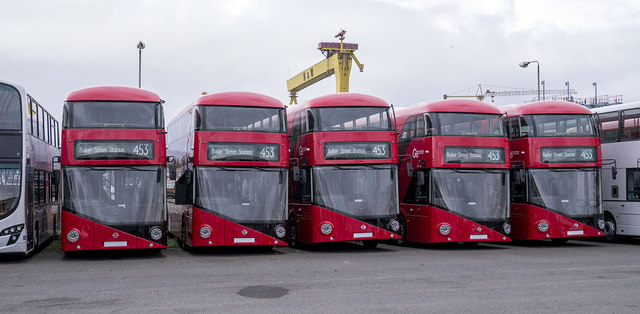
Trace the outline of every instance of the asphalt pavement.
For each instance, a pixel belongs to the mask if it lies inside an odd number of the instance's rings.
[[[403,247],[383,243],[373,250],[356,243],[311,246],[300,249],[288,248],[260,249],[243,247],[186,251],[173,247],[156,254],[129,252],[103,252],[68,258],[60,251],[58,242],[27,258],[0,257],[0,281],[4,295],[0,300],[0,313],[29,312],[47,313],[142,312],[270,312],[287,313],[310,312],[357,312],[535,313],[550,312],[577,313],[640,313],[640,239],[629,239],[618,243],[579,241],[573,240],[563,244],[540,241],[516,244],[483,244],[473,247],[458,245],[414,245]]]

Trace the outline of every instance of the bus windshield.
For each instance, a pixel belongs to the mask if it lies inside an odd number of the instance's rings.
[[[601,196],[600,179],[600,170],[592,168],[575,168],[571,169],[528,169],[529,187],[528,185],[529,201],[538,206],[558,212],[570,217],[578,217],[603,213]]]
[[[21,187],[21,178],[20,163],[7,164],[5,163],[0,163],[0,220],[10,215],[16,208],[19,202]]]
[[[234,222],[249,223],[281,222],[286,219],[288,176],[286,168],[248,167],[216,167],[212,166],[206,167],[201,166],[196,168],[195,206],[217,214]]]
[[[540,115],[532,115],[525,117],[533,127],[534,136],[539,137],[592,137],[597,136],[593,118],[592,116],[587,114],[573,115],[560,115],[542,114]]]
[[[64,191],[63,206],[68,211],[106,225],[115,226],[159,223],[163,221],[165,201],[164,188],[165,171],[163,166],[152,166],[82,167],[64,167],[63,172]]]
[[[362,219],[391,216],[397,214],[398,199],[397,192],[396,165],[382,164],[380,165],[340,166],[317,166],[312,168],[313,202],[319,205],[354,218]]]
[[[493,170],[483,169],[472,170],[444,169],[434,169],[432,172],[432,204],[437,207],[445,209],[459,214],[465,217],[482,220],[501,219],[506,219],[508,216],[509,204],[509,197],[508,170],[504,169],[497,169]]]
[[[63,128],[95,128],[118,129],[163,129],[164,127],[162,108],[160,103],[142,102],[123,102],[101,101],[81,102],[75,101],[65,103],[63,115]]]
[[[385,107],[323,107],[319,108],[311,108],[313,126],[309,128],[319,132],[344,131],[392,131],[393,127],[390,121],[389,108]]]
[[[284,109],[278,108],[255,107],[235,106],[198,106],[196,113],[196,125],[195,129],[201,131],[235,131],[254,132],[281,133],[285,133],[284,120]]]
[[[429,115],[433,124],[433,131],[434,135],[447,136],[468,136],[491,137],[505,137],[504,125],[501,118],[502,116],[498,114],[457,113],[433,113]]]
[[[9,130],[19,130],[21,127],[21,107],[20,96],[17,90],[11,86],[0,83],[0,129]]]

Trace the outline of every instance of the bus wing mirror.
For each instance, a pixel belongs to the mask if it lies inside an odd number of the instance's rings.
[[[615,165],[613,165],[611,169],[611,173],[613,181],[614,180],[616,180],[617,174],[617,169]]]
[[[55,185],[59,185],[60,179],[59,181],[60,175],[60,170],[54,170],[51,175],[51,184]]]
[[[169,163],[168,169],[169,173],[169,179],[172,180],[176,180],[177,176],[176,165],[174,156],[167,156],[167,160]]]
[[[294,166],[292,169],[293,175],[293,179],[295,182],[299,182],[300,180],[300,170],[298,166]]]

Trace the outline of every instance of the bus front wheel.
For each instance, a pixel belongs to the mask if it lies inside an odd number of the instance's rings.
[[[616,232],[617,228],[615,220],[612,216],[608,215],[607,215],[605,219],[605,226],[604,230],[605,236],[605,240],[609,242],[612,242],[616,240]]]

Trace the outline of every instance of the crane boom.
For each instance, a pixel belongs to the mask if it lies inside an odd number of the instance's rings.
[[[538,94],[538,90],[522,89],[507,91],[494,91],[487,89],[483,92],[482,86],[480,83],[477,87],[475,95],[443,95],[443,99],[452,98],[476,98],[480,101],[484,100],[485,96],[490,96],[492,99],[496,96],[521,96],[534,95]],[[550,90],[545,90],[544,93],[546,95],[559,95],[574,94],[578,94],[574,89],[552,89]]]
[[[349,92],[349,78],[352,65],[352,60],[354,60],[362,73],[364,67],[355,56],[354,51],[358,49],[358,44],[348,43],[343,42],[346,31],[342,30],[336,37],[340,38],[340,43],[328,42],[322,42],[318,44],[318,49],[325,55],[325,59],[308,68],[295,76],[287,80],[287,88],[290,94],[290,100],[289,104],[297,104],[297,92],[332,75],[336,74],[336,92]]]

